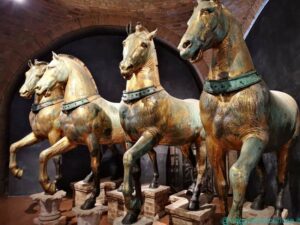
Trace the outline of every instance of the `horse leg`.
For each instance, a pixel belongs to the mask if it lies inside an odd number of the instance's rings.
[[[103,154],[102,151],[102,146],[100,145],[99,144],[97,139],[94,134],[90,134],[87,138],[86,142],[89,150],[90,151],[91,161],[91,166],[93,174],[93,186],[94,184],[93,190],[91,196],[87,199],[86,200],[80,208],[84,210],[91,209],[95,206],[96,200],[100,193],[100,167],[102,159]]]
[[[153,149],[151,149],[148,153],[149,156],[152,162],[153,168],[153,178],[149,186],[149,188],[150,188],[154,189],[159,187],[158,179],[159,177],[159,172],[158,168],[157,159],[156,151]]]
[[[228,187],[225,177],[226,179],[226,168],[225,163],[226,153],[223,148],[219,145],[211,138],[207,137],[205,141],[206,143],[206,150],[213,172],[215,180],[216,190],[218,194],[219,198],[223,204],[221,206],[221,210],[224,211],[224,212],[227,217],[228,213],[228,203],[227,199],[228,195]]]
[[[124,224],[131,224],[137,221],[142,205],[142,197],[138,195],[133,196],[133,183],[134,175],[137,180],[137,174],[133,175],[134,170],[134,166],[138,163],[137,161],[145,154],[149,152],[158,142],[158,133],[154,130],[146,130],[135,144],[127,151],[125,153],[123,157],[124,173],[123,193],[125,201],[125,205],[127,209],[127,213],[121,222]],[[136,193],[141,193],[141,187],[139,183],[135,179],[136,186],[135,184]]]
[[[251,171],[255,168],[259,161],[262,156],[266,143],[267,142],[255,136],[251,136],[243,141],[243,144],[240,152],[240,156],[230,169],[229,176],[233,191],[233,201],[231,209],[228,218],[228,224],[240,224],[240,220],[242,219],[242,209],[244,201],[246,189]]]
[[[197,139],[196,146],[197,150],[196,152],[197,162],[196,166],[197,170],[197,178],[195,188],[194,188],[192,197],[189,203],[188,209],[191,210],[198,210],[200,207],[199,201],[199,197],[201,192],[201,189],[202,179],[205,173],[206,167],[206,158],[207,156],[205,144],[200,138],[198,141]]]
[[[54,194],[56,191],[56,184],[52,182],[49,181],[49,178],[47,172],[47,163],[49,159],[57,155],[62,154],[69,151],[70,150],[75,147],[75,145],[71,143],[69,139],[66,137],[64,137],[47,149],[42,151],[40,154],[39,159],[40,166],[39,175],[39,180],[42,187],[46,193],[50,194]]]
[[[31,133],[27,135],[20,140],[10,145],[10,155],[9,168],[11,172],[15,177],[20,178],[22,177],[23,173],[23,169],[20,169],[17,165],[16,158],[16,154],[19,149],[23,147],[32,145],[42,140],[38,138],[37,138],[33,132],[31,132]]]
[[[290,141],[281,148],[277,155],[278,165],[278,175],[277,173],[278,190],[276,200],[275,210],[274,214],[271,219],[270,224],[275,225],[283,225],[283,220],[281,215],[283,210],[283,200],[284,188],[286,187],[287,181],[287,169],[289,150],[293,142],[291,139]]]
[[[192,169],[191,175],[192,183],[188,188],[186,192],[186,195],[193,195],[193,192],[195,188],[196,182],[196,180],[194,174],[194,168],[196,168],[196,161],[191,148],[191,144],[187,144],[180,147],[181,151],[182,154],[189,163],[191,165]]]
[[[264,203],[265,197],[265,187],[266,189],[265,179],[266,173],[264,165],[263,159],[262,157],[259,161],[258,165],[256,167],[256,174],[258,175],[259,183],[259,192],[257,196],[252,203],[250,207],[255,210],[260,210],[264,209],[265,205]]]
[[[52,158],[52,160],[54,164],[56,173],[55,174],[55,180],[56,182],[62,178],[61,168],[62,162],[62,157],[61,155],[57,155]],[[56,130],[51,130],[48,135],[48,139],[51,145],[55,144],[61,137],[61,132],[60,132]]]

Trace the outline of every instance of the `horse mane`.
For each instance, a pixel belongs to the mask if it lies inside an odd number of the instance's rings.
[[[95,89],[98,90],[98,88],[92,75],[90,71],[87,67],[81,60],[74,56],[66,54],[58,54],[58,56],[72,60],[79,64],[81,67],[82,65],[82,67],[86,73],[90,78],[91,79],[93,84],[94,84]]]

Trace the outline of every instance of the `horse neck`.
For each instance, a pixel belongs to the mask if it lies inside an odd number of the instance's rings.
[[[142,68],[136,73],[134,73],[131,79],[127,81],[126,87],[126,91],[128,91],[128,92],[137,90],[151,86],[155,86],[156,87],[160,86],[160,82],[158,68],[158,63],[155,49],[154,47],[151,54],[150,52],[148,59]]]
[[[53,100],[56,100],[64,97],[64,90],[61,85],[56,85],[51,91],[49,95],[47,96],[43,95],[39,95],[35,94],[34,98],[34,102],[35,104],[39,104],[45,102]]]
[[[213,49],[212,59],[210,69],[207,79],[216,80],[227,78],[231,78],[239,76],[255,69],[252,60],[252,59],[247,46],[243,38],[243,34],[240,25],[237,20],[232,17],[233,16],[228,16],[227,19],[229,19],[229,30],[226,36],[223,40],[217,47]]]
[[[68,79],[65,90],[64,101],[66,102],[70,102],[89,97],[94,95],[98,95],[98,92],[97,87],[91,75],[87,69],[84,69],[84,67],[75,63],[70,63],[68,64],[69,70],[69,74]]]

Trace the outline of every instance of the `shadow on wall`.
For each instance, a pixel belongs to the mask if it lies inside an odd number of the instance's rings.
[[[109,101],[120,102],[122,90],[125,89],[125,82],[121,76],[118,67],[122,57],[122,42],[126,37],[125,32],[116,31],[111,29],[102,29],[89,34],[85,36],[81,34],[80,38],[70,40],[55,48],[55,53],[63,53],[73,55],[83,61],[90,70],[97,84],[100,95]],[[193,67],[187,62],[182,60],[177,52],[156,40],[156,48],[158,53],[159,69],[161,77],[161,83],[170,94],[179,98],[194,98],[198,99],[202,90],[202,85]],[[10,175],[9,180],[9,195],[18,195],[29,194],[41,191],[38,180],[38,156],[41,150],[48,146],[47,141],[27,148],[18,154],[18,161],[20,166],[26,169],[23,179],[18,180]],[[89,171],[89,154],[86,147],[81,147],[63,155],[63,179],[60,183],[60,187],[68,191],[70,182],[81,180]],[[23,137],[31,131],[29,126],[28,115],[32,101],[23,99],[19,97],[16,89],[14,98],[13,98],[10,111],[10,143],[14,142]],[[110,175],[110,169],[122,168],[122,158],[112,159],[112,154],[108,151],[104,155],[102,166],[102,177]],[[152,177],[152,167],[150,161],[146,155],[142,161],[145,172],[142,178],[142,182],[149,182]],[[167,153],[166,148],[158,147],[158,158],[162,164],[166,161],[166,157]],[[163,165],[159,165],[160,175],[160,183],[165,185],[166,179],[166,167]],[[48,167],[49,167],[50,176],[54,177],[54,170],[53,163],[49,161]],[[51,53],[49,52],[38,60],[51,61]],[[24,81],[24,75],[21,73],[22,77],[18,89]],[[120,157],[123,150],[120,147]]]
[[[253,57],[253,60],[258,72],[264,79],[271,89],[279,90],[287,93],[293,96],[300,105],[300,18],[300,1],[288,0],[283,1],[275,0],[269,2],[260,15],[249,34],[246,41]],[[286,189],[285,194],[284,204],[295,217],[300,217],[300,140],[299,140],[292,152],[290,159],[289,188]],[[277,189],[275,177],[275,171],[277,171],[277,165],[275,155],[266,154],[263,159],[267,165],[267,191],[267,199],[268,203],[275,203],[275,196]],[[248,195],[251,195],[252,190],[248,190]]]

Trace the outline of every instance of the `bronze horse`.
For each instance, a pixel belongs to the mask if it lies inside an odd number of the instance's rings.
[[[180,146],[189,145],[189,143],[194,142],[197,148],[197,183],[190,204],[190,208],[199,208],[200,181],[206,169],[206,152],[203,139],[205,135],[199,116],[199,101],[191,99],[187,100],[180,100],[169,95],[160,84],[156,52],[153,39],[157,31],[149,32],[142,25],[138,24],[135,32],[131,34],[124,40],[123,59],[120,65],[120,70],[123,77],[127,80],[126,89],[123,93],[121,105],[119,112],[122,126],[126,134],[126,138],[127,150],[124,155],[123,159],[124,169],[124,181],[123,193],[127,210],[127,215],[122,219],[123,224],[131,224],[137,221],[143,203],[142,199],[140,177],[141,173],[140,162],[140,158],[158,144],[165,145]],[[133,184],[135,188],[135,195],[133,195]]]
[[[104,144],[108,145],[115,144],[125,144],[125,139],[124,132],[120,124],[119,113],[120,104],[107,101],[98,94],[98,90],[90,72],[80,60],[72,56],[61,54],[57,55],[53,52],[53,59],[49,64],[44,75],[36,85],[36,93],[40,94],[45,93],[51,93],[54,86],[60,84],[65,88],[64,103],[62,109],[64,113],[61,114],[60,123],[62,129],[64,133],[64,137],[51,147],[40,153],[40,182],[45,192],[52,194],[56,192],[56,184],[50,182],[47,173],[47,163],[49,159],[59,154],[65,153],[80,144],[87,145],[91,155],[91,165],[93,173],[94,189],[92,194],[88,200],[82,205],[82,209],[88,209],[94,206],[96,198],[100,192],[100,165],[102,157],[102,148],[99,144]],[[154,175],[150,187],[155,189],[158,185],[158,173],[156,153],[152,148],[149,154],[154,166]]]
[[[230,180],[233,190],[233,203],[227,219],[229,224],[237,224],[242,217],[242,209],[250,173],[260,160],[264,152],[276,152],[278,157],[278,191],[276,203],[276,209],[271,221],[274,224],[284,224],[281,217],[283,194],[283,190],[287,183],[288,163],[289,154],[299,133],[299,110],[296,102],[292,97],[285,93],[277,91],[270,91],[262,79],[256,73],[251,56],[244,40],[240,25],[231,13],[217,0],[198,0],[198,5],[194,10],[193,14],[188,23],[188,27],[178,47],[183,58],[195,61],[200,59],[203,51],[213,49],[212,59],[208,76],[204,86],[204,90],[200,98],[200,105],[201,117],[206,134],[207,153],[215,175],[218,194],[227,204],[227,188],[225,180],[225,171],[224,158],[228,150],[235,149],[239,151],[240,155],[238,159],[230,169]]]
[[[26,146],[29,146],[37,143],[43,140],[48,139],[50,144],[52,145],[58,141],[62,136],[62,132],[59,125],[59,117],[61,110],[61,106],[63,101],[64,91],[60,85],[56,85],[50,95],[34,95],[34,103],[32,107],[31,111],[29,115],[29,120],[32,132],[20,140],[10,145],[10,156],[9,167],[12,174],[17,178],[21,178],[23,174],[23,169],[18,168],[16,160],[16,155],[17,151]],[[31,61],[29,61],[28,65],[30,69],[25,73],[26,78],[25,82],[19,91],[21,96],[25,98],[31,98],[34,93],[34,89],[37,82],[43,75],[47,67],[47,63],[35,60],[33,65]],[[61,163],[61,156],[59,155],[53,159],[55,166],[56,171],[56,175],[55,179],[57,180],[61,178],[61,173],[60,169]]]

